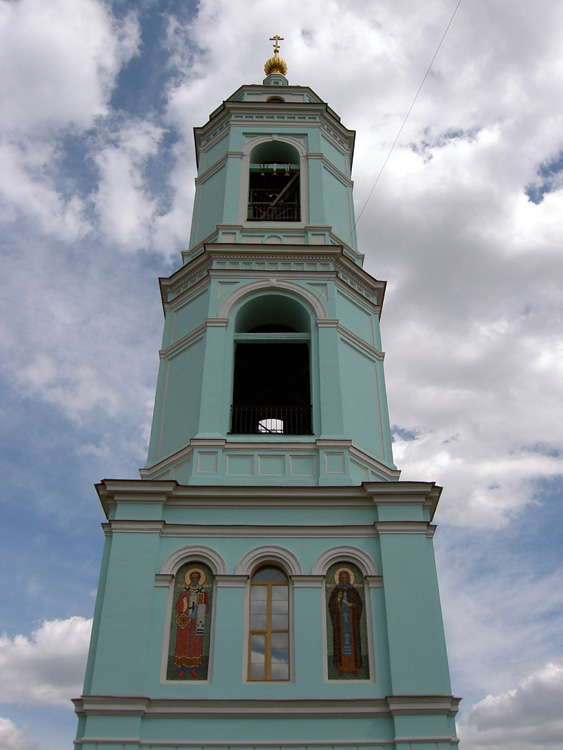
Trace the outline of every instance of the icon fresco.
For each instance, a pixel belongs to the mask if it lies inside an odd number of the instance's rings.
[[[207,565],[192,562],[182,566],[176,575],[173,602],[173,610],[171,620],[167,675],[167,679],[190,681],[207,679],[208,675],[211,632],[211,612],[213,593],[213,574]]]
[[[369,661],[368,656],[364,585],[363,577],[358,567],[349,563],[340,562],[330,566],[326,576],[327,618],[327,661],[329,679],[369,680]]]

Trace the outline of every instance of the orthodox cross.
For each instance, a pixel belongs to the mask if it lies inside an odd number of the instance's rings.
[[[278,35],[274,35],[270,40],[270,41],[274,41],[274,53],[277,55],[279,52],[280,47],[279,46],[278,42],[284,40],[284,38],[283,38]]]

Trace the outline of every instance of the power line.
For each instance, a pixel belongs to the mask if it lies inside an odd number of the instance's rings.
[[[366,207],[374,191],[406,123],[416,102],[426,80],[448,32],[451,26],[462,0],[458,0],[457,4],[448,23],[440,41],[434,53],[422,80],[405,117],[372,187],[358,216],[347,242],[349,242]]]

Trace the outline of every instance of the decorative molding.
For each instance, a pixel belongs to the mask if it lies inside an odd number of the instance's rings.
[[[142,519],[136,520],[132,519],[114,520],[109,520],[108,525],[112,533],[156,533],[161,534],[165,524],[165,522],[161,520],[146,520]]]
[[[364,576],[378,576],[377,566],[370,555],[364,551],[358,548],[350,546],[339,546],[326,550],[320,554],[314,563],[311,571],[313,575],[319,575],[324,577],[331,564],[341,560],[349,560],[357,565],[361,570]]]
[[[170,584],[174,579],[174,575],[170,574],[155,574],[155,587],[159,587],[168,588]]]
[[[202,324],[188,333],[180,339],[164,349],[162,349],[157,353],[161,360],[173,354],[178,354],[181,349],[186,349],[190,346],[202,340],[207,328],[207,324],[203,323]]]
[[[292,576],[292,581],[295,588],[321,588],[325,576],[317,575],[304,575],[302,576]]]
[[[227,574],[227,569],[226,564],[222,556],[213,549],[209,547],[201,545],[187,545],[177,549],[168,556],[163,563],[160,570],[160,575],[166,574],[175,575],[179,567],[184,563],[190,560],[200,560],[208,564],[215,575],[223,575]]]
[[[290,551],[280,546],[272,545],[265,545],[249,551],[240,560],[235,571],[235,575],[243,575],[250,576],[259,565],[271,563],[279,565],[284,568],[289,576],[302,575],[302,571],[300,563],[297,557]]]
[[[233,587],[238,588],[244,588],[249,577],[245,575],[229,575],[217,574],[215,578],[218,587],[227,588]]]
[[[234,305],[244,298],[261,291],[266,291],[272,289],[276,291],[284,291],[292,294],[300,298],[307,303],[313,310],[317,318],[326,318],[327,314],[326,309],[318,297],[311,293],[308,289],[293,282],[277,278],[274,280],[270,278],[267,279],[254,281],[240,286],[228,295],[222,303],[218,313],[218,318],[223,318],[228,317]]]
[[[110,509],[120,503],[166,504],[175,507],[200,508],[221,507],[254,508],[276,507],[293,508],[368,508],[374,505],[397,506],[420,506],[434,512],[442,489],[431,482],[395,481],[369,481],[357,486],[335,486],[275,485],[271,486],[235,485],[216,486],[212,485],[180,485],[176,480],[118,479],[107,479],[96,485],[100,500],[108,517]],[[328,447],[331,441],[326,441]]]
[[[374,528],[378,536],[384,534],[423,534],[429,537],[429,529],[436,528],[431,526],[425,521],[380,521],[375,523],[374,524]],[[431,532],[430,536],[433,536],[433,532]]]
[[[378,535],[373,525],[335,525],[329,526],[283,525],[221,525],[165,524],[160,536],[167,537],[189,537],[232,538],[258,538],[262,537],[301,538],[371,538]]]
[[[342,337],[343,342],[349,345],[354,345],[359,349],[364,350],[360,353],[370,355],[371,358],[376,360],[383,361],[385,357],[384,353],[380,351],[343,326],[338,324],[337,328]],[[345,340],[349,338],[349,342]]]
[[[370,588],[383,588],[383,577],[379,575],[364,575],[364,581],[367,582]]]
[[[147,697],[85,695],[73,701],[78,716],[136,716],[144,718],[180,718],[199,717],[204,718],[281,718],[285,719],[306,718],[333,718],[336,713],[339,717],[356,718],[390,718],[396,714],[397,697],[392,696],[380,699],[336,699],[296,700],[273,699],[257,700],[253,699],[235,700],[208,700],[192,697],[180,699],[151,699]],[[452,711],[456,712],[459,700],[450,696],[421,696],[398,697],[410,708],[403,715],[439,715],[450,716]],[[356,741],[349,740],[342,745],[358,745]],[[265,744],[280,747],[280,740]],[[416,741],[423,742],[428,738],[417,737]],[[197,690],[198,682],[192,682],[193,687]],[[378,742],[373,739],[370,744],[377,746]],[[190,684],[181,684],[184,691]],[[225,741],[216,744],[225,746]],[[248,746],[248,741],[239,743]],[[449,737],[439,741],[449,741]],[[201,740],[197,745],[202,746]],[[296,744],[303,746],[302,742]]]

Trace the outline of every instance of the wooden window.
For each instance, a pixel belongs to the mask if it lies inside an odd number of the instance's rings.
[[[262,681],[280,681],[289,680],[289,584],[287,576],[281,569],[271,566],[266,566],[259,569],[252,577],[250,589],[250,614],[248,679]]]

